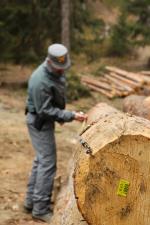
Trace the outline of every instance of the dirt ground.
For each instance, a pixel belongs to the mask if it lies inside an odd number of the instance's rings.
[[[31,146],[28,134],[26,127],[25,122],[24,108],[26,95],[24,90],[20,90],[16,91],[12,90],[2,89],[0,91],[0,174],[1,172],[0,181],[0,225],[30,225],[41,224],[32,220],[31,215],[27,215],[23,210],[23,204],[26,188],[28,178],[32,164],[32,160],[34,156],[34,151]],[[63,184],[67,178],[68,173],[67,168],[68,163],[72,156],[72,152],[75,150],[75,146],[77,142],[77,135],[81,128],[81,124],[78,122],[74,122],[68,123],[62,126],[58,125],[56,127],[57,153],[58,160],[57,167],[58,167],[57,174],[58,179],[57,180],[55,190],[55,197],[58,190]],[[91,106],[96,104],[97,102],[104,101],[115,104],[119,109],[121,105],[121,100],[116,99],[112,102],[108,100],[104,97],[99,95],[95,95],[92,99],[84,99],[67,106],[67,108],[71,109],[82,110],[86,112]]]

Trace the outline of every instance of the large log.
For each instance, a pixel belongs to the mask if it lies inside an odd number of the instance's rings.
[[[149,150],[150,146],[150,123],[141,118],[135,117],[131,117],[120,112],[104,104],[100,104],[94,111],[98,111],[94,117],[95,122],[81,137],[87,145],[92,151],[91,155],[86,155],[84,147],[80,148],[81,153],[77,162],[74,179],[75,194],[77,199],[78,207],[88,224],[95,225],[117,225],[138,225],[136,224],[145,225],[150,224],[150,201],[148,204],[147,199],[150,199],[149,177],[150,165],[150,154]],[[117,194],[119,183],[122,179],[129,182],[129,189],[125,197]]]
[[[123,102],[123,111],[126,112],[130,113],[131,114],[139,116],[150,120],[150,97],[134,95],[129,95],[131,96],[126,97]]]
[[[149,183],[150,165],[150,122],[142,118],[128,115],[120,112],[117,110],[103,103],[101,103],[92,109],[89,113],[88,125],[87,126],[80,136],[80,142],[77,147],[77,152],[75,158],[75,168],[72,187],[72,178],[70,178],[68,189],[69,194],[65,194],[68,198],[63,210],[61,219],[59,225],[111,225],[150,225],[150,187]]]

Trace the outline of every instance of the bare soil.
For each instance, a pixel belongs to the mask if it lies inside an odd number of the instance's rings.
[[[24,93],[20,91],[18,92],[14,92],[7,90],[0,90],[0,125],[1,123],[0,132],[0,169],[1,173],[0,180],[0,210],[1,214],[0,219],[0,224],[5,225],[13,224],[18,224],[22,225],[27,224],[38,224],[33,222],[31,216],[24,213],[23,208],[23,204],[26,188],[28,178],[32,164],[32,162],[34,155],[34,151],[31,146],[25,122],[24,108],[25,100]],[[58,161],[58,166],[57,175],[58,179],[56,188],[59,189],[61,184],[64,182],[67,176],[67,168],[68,162],[71,157],[74,146],[76,143],[76,135],[79,128],[80,124],[76,122],[68,123],[63,126],[57,125],[56,130]]]

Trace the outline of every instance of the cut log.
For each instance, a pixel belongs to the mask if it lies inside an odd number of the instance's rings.
[[[148,83],[149,85],[150,81],[150,76],[143,74],[141,74],[141,76],[145,82],[146,83]]]
[[[131,80],[127,78],[121,76],[112,72],[108,75],[110,75],[112,77],[117,79],[123,82],[125,83],[123,84],[125,84],[131,87],[132,88],[137,89],[142,86],[141,85],[141,84]]]
[[[150,97],[134,95],[132,95],[127,97],[126,97],[123,102],[123,111],[126,112],[130,113],[131,114],[139,116],[150,120]]]
[[[123,92],[121,88],[120,88],[115,85],[111,84],[108,81],[107,83],[103,80],[107,78],[102,79],[102,78],[98,80],[97,80],[93,78],[85,77],[82,79],[82,83],[89,87],[90,89],[101,93],[105,95],[110,98],[113,98],[115,96],[120,96],[120,97],[128,95],[130,93],[128,93],[124,90]]]
[[[78,148],[80,151],[76,165],[74,177],[74,181],[75,195],[77,200],[78,208],[86,222],[91,225],[130,225],[150,225],[150,190],[149,186],[150,162],[150,122],[140,117],[131,117],[112,108],[105,104],[100,104],[92,112],[92,117],[96,122],[81,135],[81,142],[83,146]],[[91,151],[91,154],[86,154],[87,149]],[[74,223],[71,220],[69,224]],[[89,120],[90,123],[91,118]]]
[[[96,91],[107,96],[109,98],[113,98],[115,95],[116,94],[111,91],[113,90],[108,91],[103,89],[99,87],[94,86],[90,84],[87,84],[87,85],[91,90]]]
[[[150,71],[142,71],[139,73],[143,73],[142,74],[150,76]]]
[[[104,76],[113,83],[117,85],[118,85],[118,87],[122,88],[124,90],[130,92],[128,93],[132,93],[134,91],[133,88],[132,88],[123,82],[117,79],[112,77],[107,74]]]
[[[139,90],[141,87],[141,83],[137,82],[139,81],[134,81],[131,79],[124,77],[123,76],[113,72],[108,73],[110,74],[105,74],[105,76],[103,77],[98,78],[98,79],[87,76],[84,76],[82,79],[82,83],[86,84],[90,89],[101,93],[105,95],[110,98],[114,98],[112,97],[117,96],[121,97],[126,96],[132,93],[136,90]]]
[[[110,84],[110,81],[108,80],[104,77],[99,77],[101,78],[96,78],[98,81],[103,82]]]
[[[107,83],[108,84],[113,88],[111,89],[115,89],[119,91],[121,92],[119,93],[127,92],[127,90],[122,86],[117,85],[116,83],[111,81],[112,80],[107,79],[107,77],[102,77],[104,78],[99,78],[98,81]]]
[[[106,68],[107,70],[118,74],[123,76],[136,82],[138,82],[142,84],[144,83],[144,80],[138,75],[132,72],[128,72],[118,68],[114,67],[106,66]]]
[[[64,190],[63,197],[67,201],[63,201],[63,205],[59,213],[59,221],[57,224],[54,218],[58,219],[57,211],[53,219],[53,224],[60,225],[136,225],[150,225],[150,189],[149,185],[150,163],[150,122],[142,118],[122,113],[104,103],[100,103],[89,112],[88,123],[87,127],[80,136],[80,142],[77,146],[77,151],[74,160],[75,167],[72,186],[72,173],[71,173],[67,189]],[[60,207],[62,202],[59,201],[57,205]],[[90,154],[87,154],[87,149]]]
[[[95,79],[88,77],[83,77],[82,80],[82,82],[84,82],[88,84],[93,85],[100,88],[111,91],[111,87],[107,82],[106,84],[103,80],[103,83],[101,80],[101,82]]]

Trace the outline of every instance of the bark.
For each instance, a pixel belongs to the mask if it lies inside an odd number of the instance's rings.
[[[61,4],[62,18],[62,22],[61,27],[62,31],[61,32],[61,36],[62,44],[64,44],[68,49],[69,51],[70,49],[70,0],[61,0]]]
[[[100,103],[89,112],[88,125],[81,135],[82,143],[78,143],[77,147],[77,151],[74,158],[74,165],[72,169],[73,173],[74,173],[72,182],[72,172],[71,174],[67,188],[63,198],[67,200],[61,212],[59,225],[88,225],[130,225],[128,224],[137,225],[150,225],[150,205],[149,201],[150,195],[149,181],[150,161],[150,122],[142,118],[128,115],[120,112],[104,103]],[[129,188],[126,192],[126,197],[117,194],[117,192],[121,178],[129,182]],[[87,155],[87,145],[91,151],[91,153]]]
[[[150,97],[134,95],[133,95],[126,97],[123,102],[123,111],[126,112],[130,113],[131,114],[139,116],[147,119],[150,120]]]

